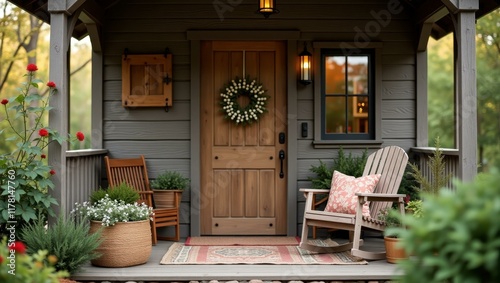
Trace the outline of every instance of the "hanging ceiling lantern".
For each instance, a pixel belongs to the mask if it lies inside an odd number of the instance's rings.
[[[279,13],[279,11],[280,10],[276,9],[276,0],[259,0],[259,7],[258,12],[262,14],[266,19],[269,18],[270,15]]]

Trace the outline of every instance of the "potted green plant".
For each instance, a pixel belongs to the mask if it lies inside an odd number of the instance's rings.
[[[378,219],[386,223],[386,228],[384,232],[384,240],[386,251],[386,258],[389,263],[396,263],[400,260],[408,258],[407,254],[402,246],[401,246],[399,234],[397,228],[401,228],[402,226],[400,215],[396,209],[390,207],[380,212]]]
[[[167,208],[178,207],[181,197],[182,193],[187,187],[189,183],[189,178],[184,177],[183,175],[178,172],[174,171],[165,171],[159,175],[156,179],[151,182],[151,187],[154,193],[153,197],[155,206],[157,208]]]
[[[95,191],[91,196],[91,201],[81,204],[77,204],[73,213],[86,219],[90,220],[90,233],[95,233],[102,230],[102,243],[96,250],[101,256],[90,261],[93,265],[105,267],[124,267],[142,264],[147,262],[152,252],[152,241],[150,221],[152,214],[152,208],[143,203],[138,203],[139,195],[134,196],[135,189],[125,184],[121,184],[115,188]]]

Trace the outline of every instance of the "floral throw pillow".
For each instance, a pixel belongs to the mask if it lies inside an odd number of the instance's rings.
[[[359,192],[366,193],[372,193],[377,185],[381,175],[379,174],[370,175],[357,178],[343,174],[337,171],[334,171],[331,184],[331,188],[328,201],[326,206],[325,211],[348,214],[355,214],[358,201],[358,197],[355,194]],[[362,212],[363,216],[370,217],[369,202],[366,202],[363,206]]]

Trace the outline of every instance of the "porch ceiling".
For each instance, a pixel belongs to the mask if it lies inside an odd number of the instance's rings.
[[[405,5],[414,11],[414,20],[416,25],[419,26],[429,22],[433,23],[431,34],[433,38],[438,39],[448,34],[453,31],[453,24],[452,19],[448,16],[437,16],[445,6],[442,1],[430,0],[401,0]],[[48,0],[7,0],[12,3],[49,24],[50,24],[50,14],[48,11]],[[103,12],[122,1],[120,0],[86,0],[83,8],[89,16],[97,16],[97,14],[104,14]],[[479,9],[476,14],[476,18],[478,19],[496,9],[500,7],[500,0],[479,0]],[[80,17],[76,24],[72,37],[79,39],[87,35],[88,31],[85,22],[85,17]],[[282,0],[279,5],[287,5],[286,1]],[[77,2],[78,0],[67,1],[70,2]],[[86,6],[93,8],[85,9]]]

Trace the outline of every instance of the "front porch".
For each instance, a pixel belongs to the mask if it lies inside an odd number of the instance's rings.
[[[211,280],[228,281],[234,280],[245,281],[255,279],[267,281],[290,281],[294,280],[307,281],[375,281],[383,282],[394,279],[399,273],[396,264],[391,264],[384,260],[371,261],[366,265],[250,265],[241,264],[233,265],[159,265],[160,260],[172,243],[167,241],[159,241],[157,245],[153,247],[152,255],[146,264],[125,268],[105,268],[88,265],[84,266],[80,272],[73,275],[72,279],[80,282],[117,281],[158,282],[177,281],[207,281]],[[365,249],[383,249],[383,239],[375,237],[365,237]]]

